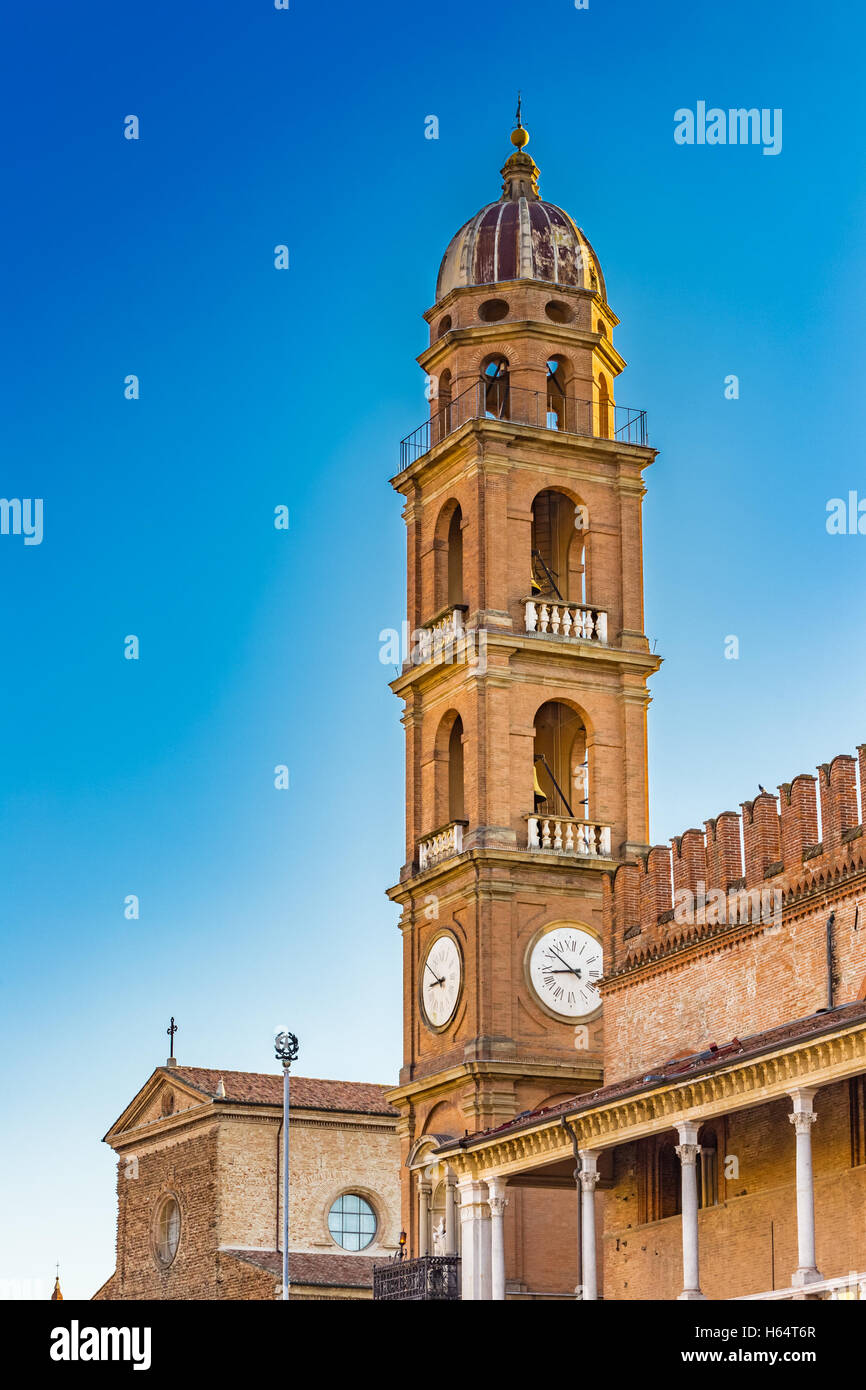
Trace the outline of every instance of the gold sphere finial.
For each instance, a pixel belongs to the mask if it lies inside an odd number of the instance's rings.
[[[512,132],[510,138],[512,143],[518,150],[522,150],[529,142],[530,137],[528,131],[522,126],[521,111],[521,93],[518,91],[518,100],[516,114],[516,127]]]

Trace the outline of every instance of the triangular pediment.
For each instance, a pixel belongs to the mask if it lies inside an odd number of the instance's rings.
[[[158,1068],[134,1097],[103,1138],[111,1145],[123,1136],[144,1132],[158,1125],[170,1122],[175,1116],[197,1110],[204,1112],[212,1107],[212,1098],[172,1073],[169,1068]]]

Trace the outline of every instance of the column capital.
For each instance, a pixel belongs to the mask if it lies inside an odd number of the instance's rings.
[[[809,1133],[811,1126],[817,1119],[817,1114],[811,1110],[795,1111],[788,1115],[789,1122],[793,1125],[797,1134]]]
[[[491,1213],[497,1216],[501,1215],[508,1204],[508,1198],[504,1196],[507,1180],[498,1176],[492,1176],[487,1179],[488,1196],[487,1200]]]
[[[489,1213],[487,1207],[487,1184],[473,1177],[463,1177],[458,1180],[457,1186],[460,1198],[460,1220],[464,1223],[489,1219]]]
[[[793,1114],[810,1114],[814,1115],[813,1100],[818,1088],[810,1088],[794,1088],[788,1092],[793,1104]]]
[[[695,1166],[698,1154],[702,1151],[701,1146],[695,1143],[685,1143],[675,1146],[675,1151],[680,1158],[682,1164]]]
[[[674,1126],[678,1135],[679,1141],[681,1146],[686,1146],[697,1145],[698,1134],[700,1127],[700,1122],[694,1121],[682,1121]]]

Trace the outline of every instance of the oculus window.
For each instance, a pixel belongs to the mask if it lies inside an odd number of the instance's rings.
[[[377,1224],[374,1210],[367,1201],[357,1194],[344,1194],[337,1198],[330,1210],[328,1218],[329,1231],[334,1240],[343,1248],[349,1251],[359,1251],[367,1247],[372,1241],[376,1233]]]

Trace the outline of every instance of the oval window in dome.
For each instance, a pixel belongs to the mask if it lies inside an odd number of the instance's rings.
[[[552,322],[565,324],[571,322],[574,317],[574,311],[569,305],[561,301],[551,300],[545,306],[545,314]]]
[[[496,298],[484,301],[479,307],[478,312],[479,319],[484,322],[495,322],[503,319],[509,314],[509,306],[506,300]]]

